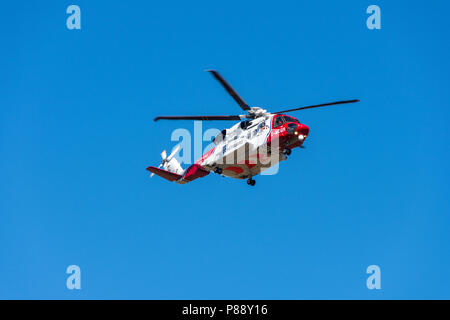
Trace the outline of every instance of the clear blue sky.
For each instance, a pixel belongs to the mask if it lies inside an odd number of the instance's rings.
[[[449,116],[450,53],[448,13],[450,9],[449,1],[226,1],[136,1],[68,1],[7,1],[1,7],[0,146],[0,298],[104,299],[108,298],[165,299],[345,299],[450,298]],[[193,122],[152,122],[154,116],[162,114],[237,114],[241,110],[204,69],[217,68],[251,105],[263,106],[271,110],[352,98],[363,100],[358,104],[292,113],[312,129],[304,150],[296,150],[277,175],[258,177],[254,189],[241,181],[211,175],[186,185],[177,185],[156,177],[150,180],[145,167],[159,164],[161,150],[176,146],[170,139],[173,128],[193,129]],[[67,291],[65,268],[74,263],[82,269],[82,290]],[[70,31],[66,27],[66,7],[74,3],[81,7],[83,29]],[[382,30],[366,29],[366,7],[377,3],[382,9]],[[382,267],[381,291],[366,289],[366,267],[373,264]],[[225,122],[204,124],[204,128],[233,125]]]

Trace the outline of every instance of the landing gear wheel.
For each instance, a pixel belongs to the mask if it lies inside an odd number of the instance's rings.
[[[214,170],[214,173],[218,174],[222,174],[223,172],[222,168],[218,167],[217,166]]]
[[[286,155],[290,155],[292,151],[292,150],[288,148],[286,148],[281,152]]]
[[[256,181],[251,178],[250,177],[247,181],[247,184],[253,186],[255,185]]]

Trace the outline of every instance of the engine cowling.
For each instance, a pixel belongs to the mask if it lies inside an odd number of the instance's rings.
[[[222,132],[217,135],[212,141],[215,145],[216,145],[225,140],[227,131],[225,128],[223,131],[222,129]]]

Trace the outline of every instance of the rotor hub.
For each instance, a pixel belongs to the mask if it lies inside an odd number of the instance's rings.
[[[248,113],[254,118],[261,117],[267,114],[267,110],[259,107],[251,107],[249,111],[248,109]]]

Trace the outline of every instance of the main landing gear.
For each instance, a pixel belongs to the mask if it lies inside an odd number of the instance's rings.
[[[287,156],[289,156],[291,154],[292,150],[288,148],[284,148],[286,149],[283,149],[282,153]]]
[[[214,173],[219,174],[219,175],[223,173],[223,169],[219,167],[217,167],[214,169]]]
[[[253,186],[255,185],[256,181],[251,178],[250,177],[247,181],[247,184]]]

